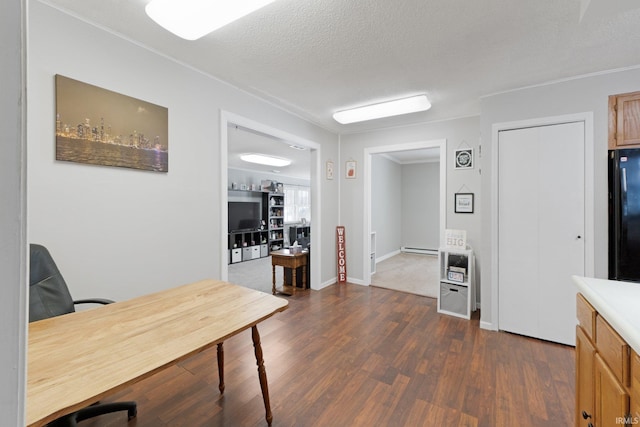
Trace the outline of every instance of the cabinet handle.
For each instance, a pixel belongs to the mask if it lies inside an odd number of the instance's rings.
[[[583,409],[582,414],[582,416],[585,420],[592,417],[591,416],[591,415],[587,413]]]
[[[594,427],[594,426],[590,421],[587,426],[588,427]]]

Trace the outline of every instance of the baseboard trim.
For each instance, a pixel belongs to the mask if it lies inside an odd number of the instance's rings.
[[[375,261],[376,263],[376,264],[392,257],[401,253],[400,249],[392,252],[387,254],[380,257],[377,257]]]
[[[421,254],[434,255],[438,255],[438,250],[434,249],[413,248],[411,247],[402,247],[401,250],[402,252],[411,253]]]
[[[492,322],[488,322],[484,321],[481,320],[479,324],[480,328],[482,329],[494,331],[497,331],[498,329]]]

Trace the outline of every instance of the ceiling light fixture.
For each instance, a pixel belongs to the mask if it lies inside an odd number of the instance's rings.
[[[346,124],[399,115],[428,110],[432,106],[425,94],[411,97],[365,106],[347,110],[340,111],[333,114],[333,118],[338,122],[342,124]]]
[[[145,6],[145,11],[148,16],[165,29],[186,40],[195,40],[267,5],[276,0],[232,0],[222,1],[200,0],[153,0]]]
[[[291,160],[283,158],[268,155],[253,153],[248,153],[240,155],[241,160],[252,163],[276,167],[282,167],[287,166],[291,164]]]

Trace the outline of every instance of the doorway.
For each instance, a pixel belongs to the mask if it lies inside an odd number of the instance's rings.
[[[496,227],[494,231],[494,281],[492,285],[492,306],[497,308],[498,329],[570,345],[575,344],[575,289],[571,280],[572,275],[593,274],[593,205],[591,181],[588,177],[593,175],[590,123],[586,115],[502,125],[501,129],[494,128],[494,200]]]
[[[364,251],[363,256],[363,280],[365,285],[371,285],[371,274],[375,265],[375,261],[374,246],[377,239],[377,233],[375,239],[372,239],[372,232],[377,231],[372,229],[372,191],[374,191],[372,176],[372,172],[373,156],[379,154],[386,153],[390,154],[404,152],[411,150],[437,149],[439,152],[437,158],[439,165],[439,209],[438,232],[439,238],[438,245],[440,247],[446,225],[446,139],[425,141],[367,148],[364,151],[365,184],[364,199],[365,212],[363,224],[363,234],[364,238],[363,247]]]
[[[226,111],[222,111],[220,127],[221,134],[220,163],[221,176],[220,201],[220,246],[221,252],[220,262],[221,280],[228,280],[229,275],[228,264],[228,258],[224,255],[229,252],[227,228],[228,220],[228,191],[229,187],[228,172],[228,158],[229,138],[228,129],[230,125],[237,125],[247,130],[269,136],[275,139],[286,141],[309,150],[310,162],[311,214],[312,221],[310,225],[312,236],[318,236],[313,242],[313,249],[310,253],[310,287],[317,290],[320,286],[320,255],[322,250],[320,237],[322,232],[320,209],[320,152],[321,148],[319,144],[301,137]]]

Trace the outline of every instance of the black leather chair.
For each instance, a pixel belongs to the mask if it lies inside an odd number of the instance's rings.
[[[36,244],[30,244],[30,251],[29,311],[29,322],[75,312],[75,304],[91,303],[106,304],[113,302],[105,299],[89,299],[73,301],[65,281],[62,276],[48,250],[43,246]],[[75,427],[79,421],[105,414],[124,410],[128,411],[128,420],[134,418],[137,414],[137,407],[135,402],[118,402],[101,404],[97,403],[49,423],[48,427]]]

